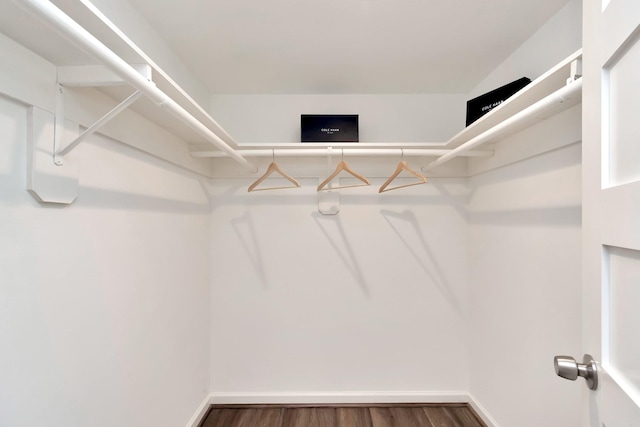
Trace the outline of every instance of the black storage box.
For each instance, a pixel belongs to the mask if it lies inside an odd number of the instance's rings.
[[[524,77],[515,81],[472,99],[467,102],[466,126],[468,126],[475,121],[492,110],[518,91],[523,88],[532,81],[528,78]]]
[[[301,115],[301,142],[359,142],[358,125],[358,115]]]

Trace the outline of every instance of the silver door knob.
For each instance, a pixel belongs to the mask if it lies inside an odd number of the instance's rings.
[[[583,358],[583,363],[581,364],[577,363],[573,357],[567,356],[554,356],[554,365],[556,374],[560,377],[574,381],[579,376],[585,378],[588,387],[592,390],[596,390],[598,385],[597,365],[592,356],[585,354]]]

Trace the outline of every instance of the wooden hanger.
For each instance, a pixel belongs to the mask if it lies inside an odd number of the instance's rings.
[[[248,192],[257,191],[271,190],[289,188],[293,188],[300,187],[300,183],[296,179],[292,177],[281,169],[279,165],[275,161],[275,153],[273,150],[273,159],[264,175],[259,178],[252,184],[248,188]],[[290,181],[296,187],[276,187],[256,189],[255,188],[274,172],[278,173],[283,177]]]
[[[416,185],[420,185],[428,182],[427,178],[421,174],[414,171],[409,167],[406,161],[402,160],[398,164],[395,171],[379,189],[379,193],[407,187]],[[412,175],[418,178],[419,182],[411,183],[389,188],[387,188],[390,183],[403,171],[407,172]],[[402,159],[404,156],[403,149],[402,151]]]
[[[337,189],[354,187],[359,186],[370,185],[370,181],[365,177],[352,170],[348,164],[344,161],[343,157],[342,160],[338,164],[334,172],[328,177],[318,186],[317,191],[330,190]],[[345,186],[328,188],[324,188],[327,184],[335,178],[342,170],[350,174],[364,183],[365,184],[349,185]],[[344,155],[344,151],[342,151],[342,156]]]

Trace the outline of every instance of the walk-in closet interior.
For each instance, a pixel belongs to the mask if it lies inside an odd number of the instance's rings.
[[[441,2],[369,0],[292,1],[0,0],[0,426],[197,427],[211,404],[311,404],[466,403],[491,427],[581,426],[581,401],[586,390],[555,375],[553,356],[581,354],[582,0],[506,0]],[[300,143],[300,117],[304,114],[358,114],[360,142]],[[466,101],[525,76],[533,82],[477,121],[465,127]],[[318,192],[318,188],[342,161],[370,184],[344,171]],[[385,190],[378,192],[402,162],[407,166]],[[274,165],[279,169],[248,191]]]

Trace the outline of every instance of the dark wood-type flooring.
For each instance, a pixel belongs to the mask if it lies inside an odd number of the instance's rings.
[[[339,406],[317,406],[319,407],[266,405],[260,406],[212,406],[199,427],[486,427],[476,414],[465,404],[426,405],[416,404],[407,405]]]

